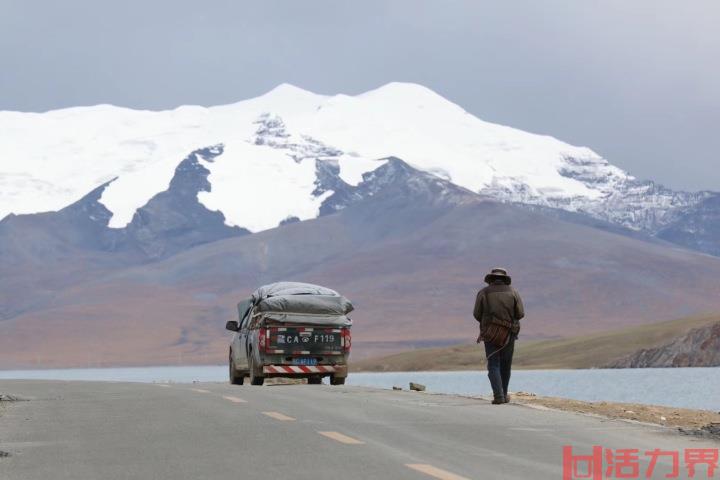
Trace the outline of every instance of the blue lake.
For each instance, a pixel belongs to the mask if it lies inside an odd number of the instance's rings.
[[[590,401],[608,401],[642,403],[720,411],[720,368],[637,369],[547,370],[514,371],[509,390],[531,392],[541,395],[562,397]],[[41,379],[64,380],[189,383],[194,381],[205,382],[225,382],[227,375],[227,366],[173,366],[167,367],[80,369],[31,370],[0,371],[0,379]],[[348,384],[384,388],[391,388],[395,385],[407,388],[409,381],[419,382],[426,385],[429,392],[468,395],[491,395],[485,371],[471,372],[410,372],[388,373],[353,373],[348,378]]]

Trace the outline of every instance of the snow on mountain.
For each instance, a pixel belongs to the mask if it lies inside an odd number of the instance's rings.
[[[698,202],[692,197],[672,197],[676,193],[663,191],[648,199],[652,184],[639,182],[586,147],[575,147],[556,139],[482,121],[428,89],[415,84],[393,83],[360,95],[321,96],[286,84],[256,98],[218,107],[183,106],[169,111],[140,111],[106,105],[65,109],[41,113],[0,112],[0,215],[59,210],[100,185],[115,179],[104,191],[100,200],[112,214],[109,227],[123,228],[152,197],[168,188],[178,164],[191,152],[214,145],[222,145],[224,151],[210,162],[198,159],[209,172],[210,189],[198,192],[198,200],[208,209],[222,213],[226,224],[256,231],[272,228],[288,218],[307,219],[316,217],[338,186],[356,187],[366,174],[385,164],[385,158],[396,156],[414,167],[444,178],[462,187],[505,201],[544,205],[585,212],[638,229],[657,221],[655,209],[649,222],[645,206],[674,208]],[[326,185],[321,178],[334,171],[338,177]],[[643,191],[642,196],[627,198],[628,191]]]

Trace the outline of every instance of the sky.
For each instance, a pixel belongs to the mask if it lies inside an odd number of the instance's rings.
[[[316,92],[357,94],[393,81],[415,82],[427,86],[482,119],[556,137],[576,145],[587,146],[639,178],[652,179],[679,190],[720,189],[720,3],[716,0],[604,0],[600,1],[514,0],[383,0],[250,1],[210,0],[99,1],[95,0],[0,0],[0,110],[43,111],[72,106],[106,103],[141,109],[165,109],[184,104],[219,105],[259,95],[284,82]]]

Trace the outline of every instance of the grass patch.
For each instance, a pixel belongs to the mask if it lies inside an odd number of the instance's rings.
[[[665,344],[693,329],[720,321],[720,314],[695,316],[674,320],[563,339],[536,341],[518,341],[516,348],[513,366],[520,369],[574,369],[602,367],[612,361],[641,349],[651,348]],[[484,349],[476,343],[442,348],[419,349],[377,358],[373,358],[355,362],[351,366],[353,371],[428,371],[473,370],[485,365]]]

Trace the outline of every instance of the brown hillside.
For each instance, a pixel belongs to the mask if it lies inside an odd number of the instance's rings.
[[[339,290],[355,302],[354,359],[418,345],[438,345],[473,340],[478,326],[469,313],[484,273],[490,266],[507,265],[526,303],[528,314],[523,327],[523,339],[561,338],[720,309],[720,259],[572,223],[518,207],[472,200],[451,208],[433,199],[402,196],[389,192],[331,215],[247,236],[219,241],[191,249],[154,264],[120,269],[53,292],[51,300],[12,319],[0,322],[0,368],[26,367],[190,363],[224,363],[229,335],[223,329],[225,320],[234,316],[234,304],[262,284],[283,279],[320,283]]]

